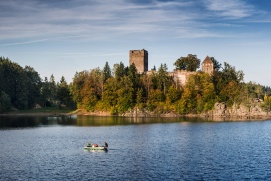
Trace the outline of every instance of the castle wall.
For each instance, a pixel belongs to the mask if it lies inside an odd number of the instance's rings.
[[[173,76],[174,80],[175,81],[181,86],[185,86],[185,85],[188,81],[188,80],[191,75],[195,75],[196,73],[197,72],[192,72],[184,70],[174,70],[174,72],[171,72],[169,75]]]
[[[148,52],[146,50],[142,49],[143,50],[130,50],[129,59],[129,64],[132,65],[130,64],[134,63],[139,73],[147,72],[148,70]]]
[[[147,51],[143,49],[141,50],[130,50],[129,55],[129,62],[130,66],[133,62],[134,63],[139,73],[146,73],[149,75],[156,72],[150,71],[148,73],[148,51]],[[173,72],[169,72],[169,75],[173,77],[176,82],[181,86],[185,86],[188,81],[189,77],[196,74],[196,71],[192,72],[184,70],[179,70],[175,69]],[[213,63],[209,57],[207,56],[203,62],[202,65],[202,71],[206,73],[212,74],[214,70],[214,66]]]
[[[189,77],[196,74],[196,71],[192,72],[184,70],[177,70],[177,69],[173,71],[175,72],[171,72],[170,75],[173,76],[174,80],[181,86],[185,86],[188,81]],[[209,56],[208,55],[202,63],[202,71],[209,74],[213,74],[214,69],[214,65]]]

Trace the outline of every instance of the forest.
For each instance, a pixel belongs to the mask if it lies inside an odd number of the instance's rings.
[[[99,111],[106,111],[113,115],[118,115],[134,109],[146,110],[159,114],[168,112],[172,112],[183,115],[188,114],[197,114],[212,110],[216,102],[225,102],[227,106],[231,106],[235,103],[249,106],[252,102],[253,97],[264,100],[262,106],[266,111],[270,111],[271,105],[271,88],[252,82],[245,83],[243,71],[234,69],[235,67],[225,62],[222,66],[215,58],[211,58],[215,66],[214,73],[210,75],[199,70],[195,74],[190,76],[185,86],[180,86],[173,77],[169,75],[167,64],[161,64],[156,71],[156,67],[147,73],[139,74],[134,64],[126,67],[122,62],[113,65],[112,69],[107,61],[103,68],[97,68],[76,72],[71,83],[67,83],[64,76],[57,82],[52,74],[49,80],[46,76],[43,80],[39,74],[33,67],[29,66],[22,67],[18,64],[5,57],[0,57],[0,113],[9,112],[12,110],[19,110],[32,109],[38,105],[42,107],[68,107],[74,109],[80,109],[88,112]],[[174,62],[176,69],[187,70],[193,71],[199,68],[200,60],[191,58],[190,54],[186,57],[182,57]]]

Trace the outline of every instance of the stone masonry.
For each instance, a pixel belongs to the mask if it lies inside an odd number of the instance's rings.
[[[139,73],[148,73],[148,51],[147,51],[143,49],[141,50],[130,50],[129,57],[129,62],[130,66],[133,62],[134,63]],[[169,75],[173,77],[176,82],[177,83],[181,86],[185,86],[188,80],[191,75],[196,74],[196,71],[190,72],[191,71],[181,70],[174,70],[173,72],[169,72]],[[202,63],[202,71],[207,73],[212,74],[214,70],[214,66],[209,56],[208,55]]]
[[[130,66],[133,62],[134,63],[139,73],[143,73],[148,71],[148,51],[147,51],[143,49],[141,50],[130,50],[129,61]]]
[[[190,76],[196,74],[196,71],[190,72],[191,71],[181,70],[176,70],[175,68],[174,72],[171,72],[170,75],[173,76],[175,81],[181,86],[185,86],[185,85],[187,82]],[[214,70],[214,66],[213,63],[209,57],[208,55],[202,63],[202,71],[206,73],[212,74]]]
[[[214,65],[209,56],[208,55],[202,63],[202,71],[210,74],[213,74],[214,69]]]

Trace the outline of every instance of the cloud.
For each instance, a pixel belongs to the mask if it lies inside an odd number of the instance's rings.
[[[39,40],[27,41],[23,42],[19,42],[4,44],[0,44],[0,47],[11,46],[16,45],[20,45],[29,44],[41,42],[49,40],[47,39],[41,39]]]
[[[196,38],[199,37],[225,37],[225,33],[217,32],[217,28],[222,29],[218,23],[210,23],[210,21],[217,19],[218,16],[228,19],[239,19],[249,17],[255,12],[254,7],[240,0],[199,0],[191,1],[179,0],[163,1],[153,0],[145,1],[140,3],[132,0],[109,0],[105,1],[95,0],[75,0],[59,1],[25,0],[23,4],[18,0],[12,0],[8,1],[0,1],[0,6],[1,10],[0,15],[0,39],[10,43],[1,44],[7,46],[34,43],[56,39],[58,39],[53,37],[64,37],[77,36],[79,40],[82,34],[82,40],[91,39],[91,40],[108,39],[115,37],[135,34],[150,38],[157,38],[165,36],[173,38],[174,37]],[[228,22],[219,24],[228,24],[229,28],[237,26]],[[224,32],[228,28],[224,27]]]
[[[0,20],[2,25],[0,28],[0,39],[31,38],[35,41],[35,39],[47,38],[53,36],[63,36],[84,34],[97,35],[96,37],[122,33],[127,34],[137,32],[150,33],[162,31],[166,31],[170,28],[173,29],[177,26],[192,26],[195,16],[189,9],[193,6],[194,3],[182,1],[170,1],[164,2],[152,0],[148,3],[136,3],[131,1],[121,0],[115,1],[111,0],[105,1],[92,0],[88,1],[82,0],[71,0],[64,3],[53,3],[53,1],[43,1],[25,0],[23,4],[18,1],[14,0],[12,1],[0,1],[0,8],[7,10],[1,12]],[[196,21],[193,25],[197,25]]]
[[[231,19],[237,19],[244,18],[252,16],[255,12],[254,7],[244,1],[240,0],[230,0],[224,1],[226,0],[203,0],[204,4],[205,4],[206,8],[214,13],[218,16]]]
[[[42,39],[38,39],[30,41],[23,41],[10,43],[4,44],[0,44],[0,47],[10,46],[17,45],[22,45],[36,43],[48,41],[60,39],[64,39],[77,38],[89,37],[89,35],[76,35],[74,36],[65,36],[55,37]]]

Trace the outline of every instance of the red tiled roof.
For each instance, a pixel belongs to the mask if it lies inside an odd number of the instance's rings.
[[[203,62],[202,64],[211,63],[213,63],[208,55]]]

